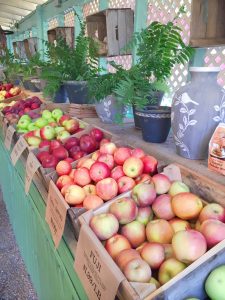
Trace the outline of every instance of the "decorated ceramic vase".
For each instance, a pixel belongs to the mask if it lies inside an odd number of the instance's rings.
[[[179,155],[189,159],[206,159],[208,154],[208,147],[210,139],[219,122],[225,122],[225,91],[217,82],[217,77],[220,69],[216,67],[190,67],[191,81],[186,85],[178,90],[175,95],[173,100],[172,107],[171,118],[173,134],[176,146],[176,150]]]

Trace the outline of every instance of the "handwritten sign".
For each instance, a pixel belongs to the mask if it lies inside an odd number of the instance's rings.
[[[125,279],[124,275],[122,273],[104,248],[101,243],[90,229],[87,224],[83,224],[80,233],[76,251],[75,262],[74,266],[80,280],[85,288],[88,298],[94,300],[114,300],[120,283]]]
[[[65,225],[66,219],[67,211],[69,208],[68,204],[66,202],[62,196],[60,192],[54,184],[53,181],[50,181],[48,197],[46,210],[46,214],[45,219],[49,226],[56,249],[58,247],[62,237]]]
[[[169,165],[163,169],[163,174],[167,176],[171,181],[182,181],[182,178],[180,168],[174,164],[171,164]]]
[[[7,150],[10,150],[12,142],[12,139],[15,132],[15,128],[14,127],[10,125],[7,129],[6,132],[4,143]]]
[[[22,136],[21,136],[15,145],[11,153],[11,157],[12,163],[14,166],[22,154],[23,152],[28,146],[26,142]]]
[[[31,152],[30,152],[28,156],[26,164],[25,181],[25,193],[28,194],[29,192],[30,186],[34,176],[40,166],[40,164],[35,155]]]

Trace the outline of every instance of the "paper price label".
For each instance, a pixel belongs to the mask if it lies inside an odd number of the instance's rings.
[[[13,126],[9,126],[6,131],[6,133],[4,143],[7,150],[10,150],[12,142],[12,139],[15,132],[15,128]]]
[[[182,178],[180,168],[174,164],[171,164],[169,165],[163,169],[163,174],[167,176],[171,181],[182,181]]]
[[[60,192],[54,184],[53,181],[50,181],[48,197],[46,210],[46,214],[45,219],[49,226],[52,236],[52,238],[56,248],[58,247],[62,237],[65,225],[66,219],[67,211],[69,208],[68,204],[66,202],[62,196]]]
[[[11,157],[12,163],[14,166],[18,160],[23,152],[27,147],[28,146],[26,142],[22,136],[21,136],[15,145],[11,153]]]
[[[86,224],[82,225],[78,241],[75,259],[75,264],[74,266],[79,278],[84,286],[89,299],[96,300],[114,300],[118,289],[119,285],[125,278],[119,269],[104,248],[101,243],[90,229]]]
[[[40,164],[35,155],[31,152],[30,152],[28,156],[26,164],[25,181],[25,193],[28,194],[29,192],[30,186],[34,176],[40,166]]]

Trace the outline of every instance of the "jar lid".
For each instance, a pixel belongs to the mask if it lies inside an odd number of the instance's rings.
[[[220,72],[220,67],[190,67],[189,70],[191,72]]]

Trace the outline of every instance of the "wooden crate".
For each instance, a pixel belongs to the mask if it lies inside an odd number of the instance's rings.
[[[100,56],[115,56],[125,54],[132,54],[129,51],[125,52],[124,48],[131,39],[133,34],[134,26],[134,14],[132,10],[128,8],[129,9],[108,9],[86,17],[88,35],[98,42],[100,50],[99,53]]]
[[[194,47],[206,47],[224,45],[225,43],[225,0],[211,0],[207,1],[203,0],[192,0],[191,25],[190,45]]]
[[[5,99],[2,101],[0,102],[3,103],[11,103],[13,101],[17,101],[23,99],[25,99],[30,96],[26,93],[28,92],[22,91],[21,92],[21,93],[13,97]]]
[[[181,299],[185,299],[185,296],[191,296],[192,288],[193,284],[197,289],[197,281],[193,282],[193,271],[200,267],[203,273],[205,273],[203,267],[207,265],[212,260],[217,257],[219,252],[221,251],[225,253],[225,240],[220,243],[208,251],[201,257],[172,279],[158,289],[156,289],[155,285],[145,284],[131,284],[124,278],[119,287],[117,295],[122,300],[130,299],[141,300],[143,299],[148,300],[154,299],[158,300],[165,299],[170,300]],[[180,166],[183,182],[189,185],[192,192],[197,194],[203,198],[207,202],[217,202],[224,206],[225,206],[225,187],[215,183],[211,180],[187,168]],[[93,211],[89,211],[78,218],[82,226],[89,226],[90,218],[94,215],[107,212],[111,204],[120,198],[119,196]],[[97,246],[98,251],[97,255],[99,259],[105,256],[107,252],[93,232],[89,227],[88,230],[88,236],[91,237],[90,245],[92,245],[95,250]],[[120,272],[117,277],[121,277],[121,272],[116,265],[111,272]],[[108,254],[107,258],[107,265],[112,265],[112,258]],[[125,195],[129,196],[130,192]]]

